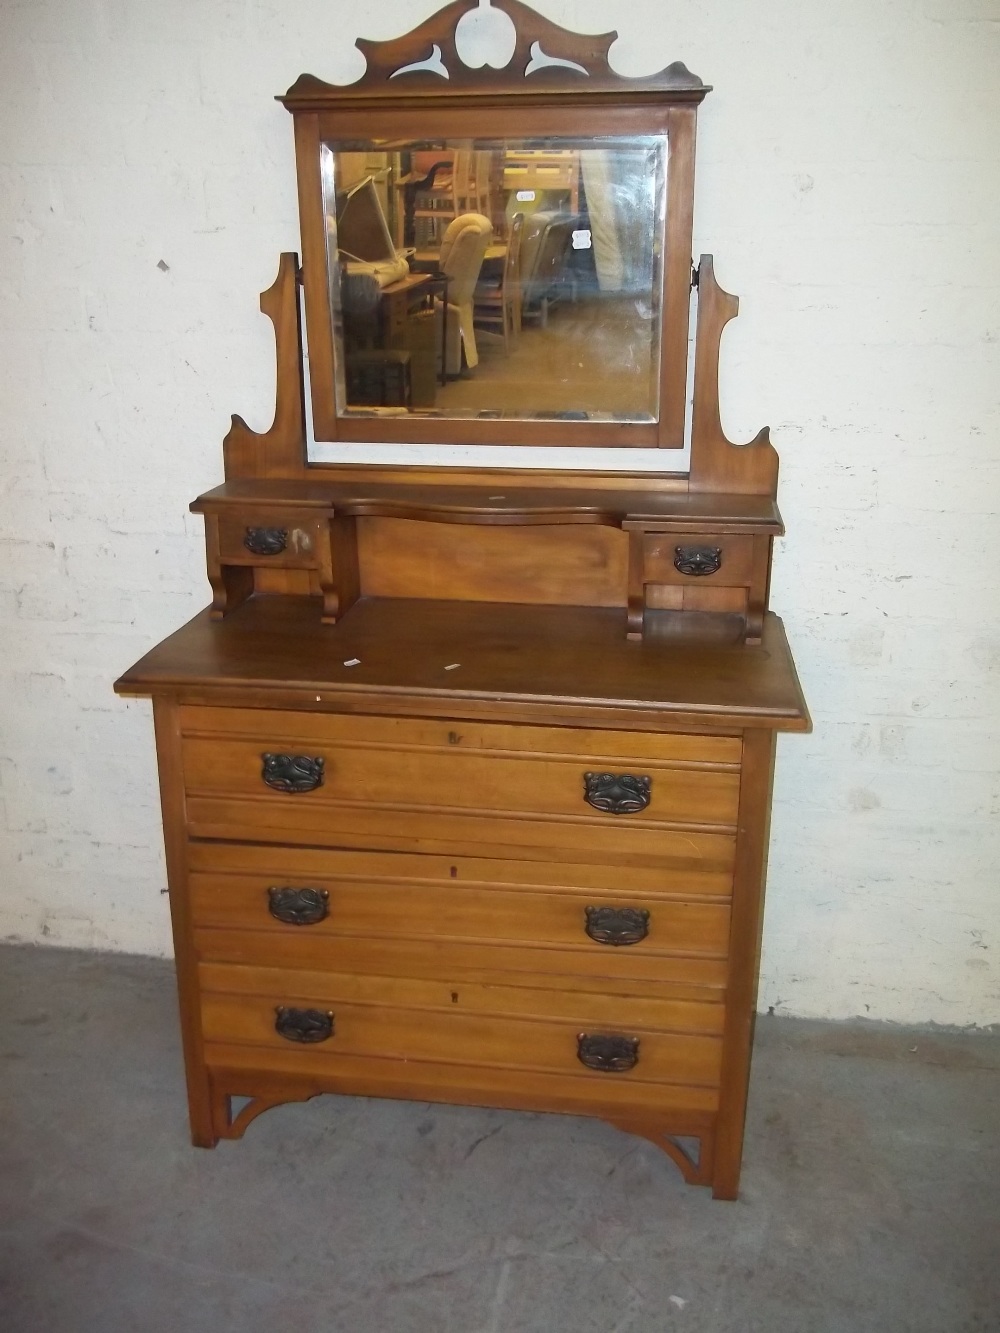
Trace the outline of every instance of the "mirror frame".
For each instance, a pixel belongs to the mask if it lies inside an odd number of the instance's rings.
[[[404,36],[386,42],[356,41],[368,64],[364,76],[352,85],[332,85],[305,74],[279,99],[294,117],[302,254],[302,268],[314,438],[323,442],[597,447],[682,448],[685,444],[696,109],[710,88],[678,62],[653,75],[633,80],[612,71],[607,56],[617,32],[586,36],[563,29],[516,0],[480,5],[479,0],[456,0]],[[668,138],[665,252],[661,266],[659,420],[651,423],[384,416],[340,416],[336,403],[336,350],[332,323],[321,163],[322,144],[339,140],[410,139],[541,138],[549,135],[574,137],[664,135]],[[507,16],[516,29],[515,51],[504,68],[465,66],[457,50],[456,33],[466,15],[491,8]]]

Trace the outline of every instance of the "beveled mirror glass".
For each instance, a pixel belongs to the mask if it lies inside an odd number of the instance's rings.
[[[453,419],[656,423],[659,418],[660,342],[667,156],[666,135],[637,136],[323,141],[321,163],[338,417],[420,416]]]

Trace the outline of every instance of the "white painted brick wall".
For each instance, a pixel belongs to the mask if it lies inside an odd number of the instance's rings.
[[[629,0],[537,0],[544,13],[572,28],[622,31],[613,59],[624,72],[641,73],[679,57],[717,88],[702,107],[695,249],[715,251],[720,280],[744,299],[724,349],[724,415],[730,435],[746,439],[769,420],[782,458],[781,504],[790,531],[777,556],[773,604],[785,616],[817,727],[812,737],[780,740],[761,1001],[788,1013],[970,1023],[1000,1021],[997,888],[1000,739],[997,567],[1000,146],[1000,13],[995,0]],[[158,954],[170,950],[149,705],[113,699],[112,677],[206,602],[201,530],[185,506],[221,476],[221,440],[233,410],[260,427],[270,422],[274,379],[270,326],[255,310],[281,250],[298,247],[290,120],[270,98],[304,69],[337,81],[360,72],[353,36],[392,37],[431,12],[432,1],[159,0],[10,0],[0,8],[0,431],[4,454],[0,559],[2,707],[0,935]]]

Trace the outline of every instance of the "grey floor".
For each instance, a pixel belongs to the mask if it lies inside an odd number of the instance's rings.
[[[7,1333],[161,1333],[484,1333],[809,1332],[950,1333],[1000,1329],[1000,1037],[763,1019],[758,1027],[742,1198],[729,1205],[685,1185],[665,1155],[600,1123],[570,1118],[329,1097],[270,1111],[251,1126],[245,1139],[205,1153],[188,1146],[171,971],[162,961],[4,946],[0,948],[2,1119],[0,1123],[0,1327]]]

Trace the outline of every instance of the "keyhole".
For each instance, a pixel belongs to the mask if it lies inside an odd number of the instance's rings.
[[[457,1003],[459,997],[457,992],[451,992],[451,999],[452,1003]]]
[[[460,735],[452,730],[448,734],[448,744],[455,745],[460,743],[461,739]]]
[[[454,866],[450,866],[450,878],[457,878],[457,868]]]

